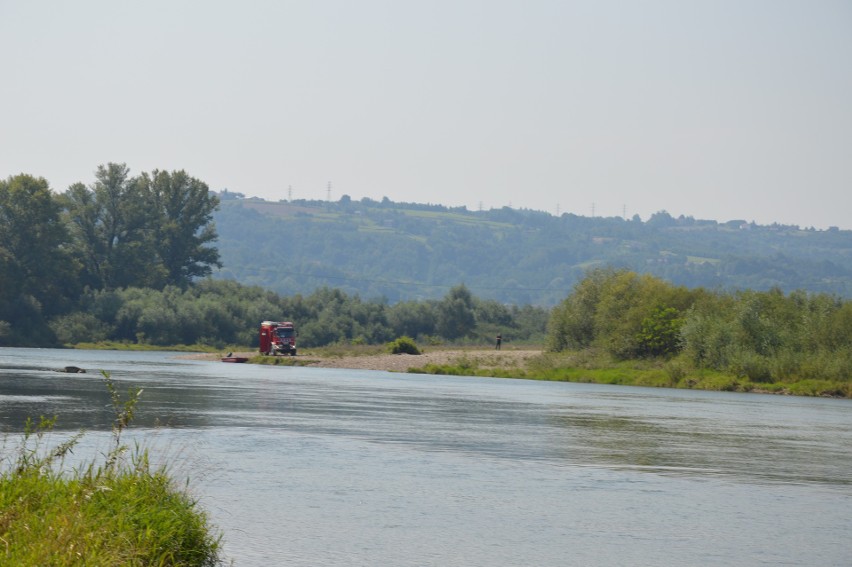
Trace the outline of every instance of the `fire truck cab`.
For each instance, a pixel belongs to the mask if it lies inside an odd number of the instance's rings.
[[[274,356],[278,354],[296,356],[297,352],[296,343],[296,338],[297,334],[294,326],[292,322],[263,321],[260,326],[259,343],[259,349],[262,354]]]

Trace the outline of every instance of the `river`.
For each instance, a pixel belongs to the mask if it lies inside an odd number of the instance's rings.
[[[112,412],[99,370],[109,371],[122,393],[133,387],[144,388],[128,441],[139,440],[169,464],[177,479],[190,478],[190,489],[224,535],[225,556],[237,566],[556,566],[851,565],[852,557],[852,404],[844,400],[462,377],[444,377],[333,369],[261,366],[180,359],[175,353],[53,350],[0,348],[0,427],[14,439],[27,416],[59,415],[57,438],[83,427],[89,431],[76,454],[96,454],[108,445]],[[87,368],[87,374],[62,374],[50,370],[68,365]]]

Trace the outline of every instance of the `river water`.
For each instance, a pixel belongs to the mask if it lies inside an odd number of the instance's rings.
[[[852,409],[851,401],[481,378],[426,376],[367,371],[261,366],[180,359],[174,354],[0,348],[0,426],[7,434],[6,457],[27,416],[59,415],[57,438],[84,427],[88,432],[76,454],[96,455],[108,446],[112,412],[99,370],[109,371],[121,391],[144,387],[135,424],[125,439],[141,441],[181,479],[190,479],[190,489],[224,535],[226,557],[238,566],[528,566],[851,565],[852,561]],[[63,374],[50,371],[70,364],[86,368],[88,374]]]

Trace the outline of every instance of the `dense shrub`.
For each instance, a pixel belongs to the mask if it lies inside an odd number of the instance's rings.
[[[403,336],[387,344],[388,349],[391,354],[404,354],[419,355],[421,352],[414,341],[414,340],[407,336]]]
[[[56,336],[59,343],[64,344],[79,342],[97,342],[106,340],[110,336],[112,329],[108,324],[98,319],[95,315],[88,313],[78,312],[56,318],[50,323],[50,327]]]
[[[762,387],[801,380],[852,382],[852,303],[828,295],[797,292],[786,295],[777,289],[762,292],[710,293],[704,290],[685,290],[652,278],[623,271],[593,270],[552,313],[548,325],[547,347],[554,352],[596,346],[616,358],[669,357],[677,355],[682,364],[689,364],[695,368],[719,371]],[[742,387],[738,382],[714,385],[715,389]],[[682,373],[679,369],[671,378],[676,381]]]

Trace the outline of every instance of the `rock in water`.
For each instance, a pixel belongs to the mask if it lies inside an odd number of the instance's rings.
[[[86,370],[82,368],[74,366],[66,366],[61,369],[58,369],[57,372],[72,373],[86,373]]]

